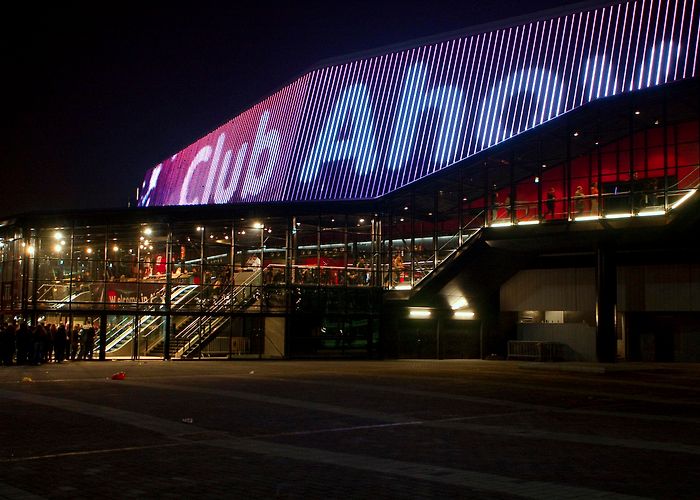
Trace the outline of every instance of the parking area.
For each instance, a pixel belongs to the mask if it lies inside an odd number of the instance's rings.
[[[401,361],[164,362],[160,361],[81,362],[0,369],[0,498],[151,498],[212,497],[257,498],[412,498],[431,497],[508,498],[697,498],[700,471],[700,365],[624,364],[606,367],[601,365],[488,361]],[[111,379],[118,371],[125,374],[123,381]]]

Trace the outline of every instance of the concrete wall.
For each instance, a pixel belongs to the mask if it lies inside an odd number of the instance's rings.
[[[595,327],[580,323],[546,324],[542,323],[518,324],[518,340],[556,342],[566,346],[563,350],[564,359],[568,361],[596,361]]]
[[[269,357],[285,357],[285,317],[265,317],[264,356]]]
[[[700,264],[663,264],[640,266],[620,266],[617,271],[618,281],[617,308],[618,312],[636,311],[700,311]],[[540,269],[520,271],[502,286],[500,292],[501,311],[595,311],[595,270],[591,268],[566,268],[564,269]]]

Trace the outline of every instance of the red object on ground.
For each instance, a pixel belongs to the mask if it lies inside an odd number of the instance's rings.
[[[111,380],[124,380],[126,375],[125,372],[120,372],[113,374],[111,378],[113,379]]]

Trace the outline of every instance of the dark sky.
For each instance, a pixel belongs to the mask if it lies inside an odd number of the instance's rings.
[[[47,7],[25,7],[14,17],[6,15],[1,31],[4,59],[4,101],[9,125],[0,144],[2,179],[0,217],[23,212],[56,209],[124,207],[149,168],[191,143],[323,60],[558,6],[563,2],[554,0],[452,1],[353,2],[252,2],[193,2],[179,8],[176,3],[122,2],[74,5],[67,1]]]

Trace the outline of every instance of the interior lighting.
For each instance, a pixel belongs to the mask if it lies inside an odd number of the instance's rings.
[[[577,131],[575,132],[574,132],[573,136],[576,137],[580,136],[579,135],[579,132]]]
[[[587,216],[580,216],[575,218],[574,220],[577,221],[585,221],[598,220],[599,218],[599,216],[595,215],[591,215]]]
[[[142,241],[146,238],[144,236],[140,236],[140,241]]]
[[[258,222],[255,223],[254,223],[253,227],[257,229],[263,229],[264,227],[265,226],[262,223]]]
[[[628,213],[614,213],[612,214],[608,214],[604,217],[607,219],[615,219],[630,218],[632,214]]]
[[[406,283],[401,283],[403,284],[399,284],[394,287],[395,290],[409,290],[412,288],[410,284]]]
[[[633,113],[636,115],[640,115],[640,111],[638,110],[637,110]]]
[[[491,227],[505,227],[510,226],[513,224],[510,222],[497,222],[499,223],[495,223],[491,224]]]
[[[197,226],[196,230],[198,231],[202,231],[203,229],[203,227],[201,226]]]
[[[414,318],[429,318],[431,315],[431,311],[426,309],[411,309],[409,312],[409,317]]]
[[[119,248],[116,244],[113,248],[114,253],[115,252],[118,252],[119,250]]]
[[[519,221],[518,224],[519,226],[530,225],[536,225],[540,223],[540,221],[538,220],[527,220],[525,221]]]
[[[534,180],[534,184],[535,182],[536,184],[539,183],[540,180],[538,176],[535,176]]]
[[[54,234],[54,239],[59,240],[60,240],[64,237],[63,236],[61,232],[62,231],[56,231]]]
[[[86,253],[88,254],[92,254],[93,251],[91,247],[87,247],[86,249]]]
[[[474,319],[475,315],[476,314],[472,311],[455,311],[453,315],[453,318],[459,320],[470,320]]]
[[[674,209],[680,206],[697,192],[697,189],[692,189],[687,193],[680,199],[673,204],[672,203],[671,209]]]
[[[365,222],[365,219],[364,218],[360,218],[359,221],[360,225],[361,224]]]
[[[148,236],[150,236],[152,233],[152,229],[150,227],[146,227],[144,230],[144,234]]]
[[[400,222],[404,222],[405,219],[404,218],[400,218]]]
[[[409,210],[409,208],[410,207],[406,206],[405,205],[404,210],[408,211],[406,210]]]
[[[649,210],[645,211],[642,211],[637,214],[638,216],[642,217],[655,216],[659,216],[664,215],[667,213],[663,210]]]
[[[65,246],[66,243],[65,240],[61,240],[60,243],[61,246]]]
[[[452,310],[456,310],[461,309],[468,306],[469,305],[468,300],[464,297],[458,297],[454,302],[450,304],[450,306]]]
[[[54,251],[58,253],[62,251],[62,247],[61,245],[57,243],[54,247]]]

